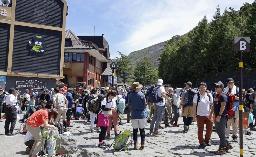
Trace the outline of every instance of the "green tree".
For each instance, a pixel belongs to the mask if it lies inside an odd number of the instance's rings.
[[[139,82],[144,85],[148,85],[153,84],[155,83],[158,77],[158,73],[157,69],[155,69],[153,65],[149,62],[148,58],[144,58],[141,62],[136,65],[134,72],[135,81]]]
[[[128,56],[125,55],[120,52],[119,51],[120,57],[116,59],[117,68],[116,73],[118,78],[121,78],[122,82],[126,82],[132,79],[133,77],[132,67],[129,58],[128,60]]]

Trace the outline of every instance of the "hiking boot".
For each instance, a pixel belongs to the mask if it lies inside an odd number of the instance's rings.
[[[137,142],[134,142],[134,150],[138,150],[138,146]]]
[[[187,127],[189,126],[184,125],[184,128],[183,133],[187,133],[189,128]]]
[[[226,148],[225,146],[226,151],[233,149],[233,147],[229,144],[227,144]]]
[[[98,147],[102,148],[107,147],[109,147],[109,145],[104,142],[102,142],[98,144]]]
[[[200,144],[198,148],[199,149],[204,149],[206,146],[204,143],[202,144]]]
[[[250,137],[251,133],[251,132],[247,130],[245,134],[245,135],[249,135]]]
[[[142,141],[141,142],[141,147],[138,149],[143,150],[144,148],[144,143],[146,142]]]
[[[216,155],[222,155],[226,153],[226,152],[225,148],[220,148],[215,152],[213,153]]]

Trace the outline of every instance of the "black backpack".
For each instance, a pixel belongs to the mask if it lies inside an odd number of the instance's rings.
[[[185,98],[184,96],[185,102],[184,107],[189,106],[193,106],[193,100],[195,93],[195,92],[190,89],[191,90],[188,90],[185,94]]]
[[[88,100],[88,110],[92,112],[97,114],[98,113],[99,113],[101,105],[101,103],[100,99],[97,98],[99,97],[95,97],[91,96]]]
[[[159,90],[161,86],[156,86],[158,87],[155,87],[152,91],[150,95],[152,102],[155,103],[163,102],[163,98],[158,95],[158,90]]]

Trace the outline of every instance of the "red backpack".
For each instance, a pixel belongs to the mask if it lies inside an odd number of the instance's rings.
[[[227,96],[228,101],[227,102],[227,115],[229,119],[235,117],[235,111],[233,110],[234,106],[235,99],[235,95],[231,94],[228,93]]]

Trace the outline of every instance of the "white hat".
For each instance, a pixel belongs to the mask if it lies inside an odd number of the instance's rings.
[[[158,79],[157,84],[157,85],[162,86],[163,84],[163,80],[162,79]]]

